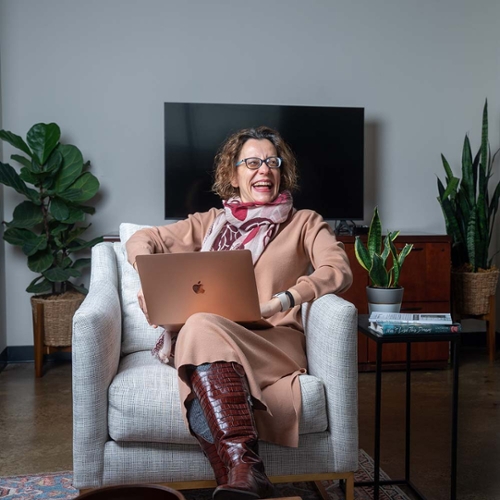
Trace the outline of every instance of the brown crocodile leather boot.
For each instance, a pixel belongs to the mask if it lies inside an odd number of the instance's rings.
[[[250,402],[250,395],[244,372],[241,366],[235,363],[219,362],[212,364],[207,371],[195,371],[191,377],[193,390],[199,400],[215,442],[217,453],[228,470],[227,484],[220,485],[214,492],[213,496],[214,500],[246,500],[272,497],[274,493],[273,485],[266,476],[264,466],[258,454],[258,437],[252,408]]]
[[[197,439],[205,455],[209,461],[214,472],[217,485],[223,485],[227,484],[228,478],[227,472],[227,468],[221,460],[217,452],[216,445],[207,441],[202,437],[193,432],[193,434]]]

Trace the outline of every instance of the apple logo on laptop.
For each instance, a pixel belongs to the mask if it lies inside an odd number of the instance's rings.
[[[197,294],[201,294],[205,293],[205,290],[201,281],[198,281],[198,283],[193,285],[193,291]]]

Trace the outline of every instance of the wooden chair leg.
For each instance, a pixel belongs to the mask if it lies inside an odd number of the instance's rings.
[[[314,481],[315,486],[319,493],[322,499],[323,500],[328,500],[329,497],[327,492],[321,481]]]
[[[34,353],[35,375],[38,379],[43,376],[43,359],[44,337],[43,304],[36,304],[36,320],[35,318],[35,314],[33,314],[34,347]]]
[[[346,493],[345,491],[346,500],[354,500],[354,473],[353,473],[349,475],[349,476],[346,480]]]
[[[340,480],[345,482],[345,496],[346,500],[354,500],[354,472],[345,474],[348,474]],[[315,486],[321,496],[322,500],[328,500],[329,496],[324,486],[323,485],[322,481],[314,481]]]

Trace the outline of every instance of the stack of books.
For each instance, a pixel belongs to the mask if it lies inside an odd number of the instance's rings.
[[[382,334],[401,334],[430,333],[453,333],[462,331],[460,323],[453,323],[451,315],[447,313],[422,313],[418,314],[400,313],[382,313],[379,312],[370,314],[369,321],[370,328]]]

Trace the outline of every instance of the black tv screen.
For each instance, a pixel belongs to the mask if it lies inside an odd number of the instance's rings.
[[[315,210],[328,220],[363,220],[364,120],[364,108],[272,105],[209,104],[189,103],[165,103],[165,219],[185,218],[190,213],[206,211],[212,207],[222,207],[221,199],[210,191],[213,181],[214,158],[220,146],[228,136],[240,129],[265,125],[277,130],[291,147],[297,157],[299,173],[299,191],[294,194],[294,206],[299,209],[306,208]]]

